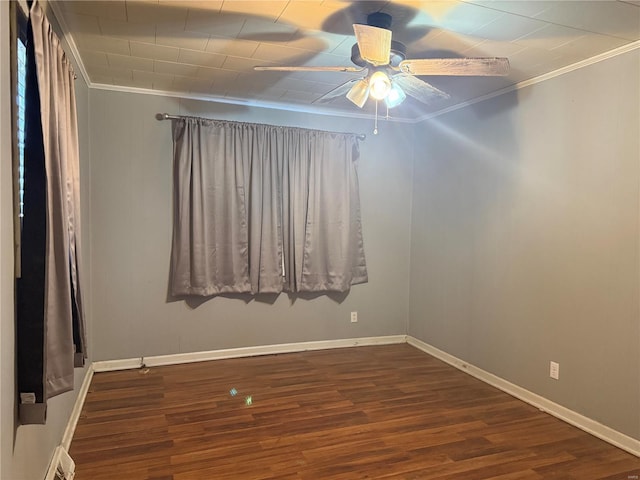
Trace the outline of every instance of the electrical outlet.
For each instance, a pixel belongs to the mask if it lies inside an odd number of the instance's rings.
[[[551,361],[550,364],[550,372],[549,374],[551,378],[558,380],[559,378],[559,363],[558,363]]]
[[[358,322],[358,315],[357,311],[353,311],[355,312],[351,312],[351,323],[355,323]]]

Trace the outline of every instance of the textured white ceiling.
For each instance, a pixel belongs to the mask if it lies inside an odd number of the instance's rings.
[[[294,108],[329,109],[357,113],[361,110],[341,97],[328,104],[313,104],[320,96],[352,78],[354,74],[334,72],[254,72],[255,65],[301,65],[352,66],[350,55],[354,40],[352,23],[366,23],[367,14],[380,10],[393,16],[393,39],[407,44],[407,58],[505,56],[511,61],[511,72],[508,77],[434,77],[423,78],[452,97],[427,106],[411,99],[392,111],[392,115],[401,118],[414,118],[476,98],[630,44],[640,39],[640,1],[483,1],[339,1],[305,0],[261,1],[121,0],[117,1],[56,1],[54,6],[65,34],[70,36],[92,85],[130,87],[240,101],[277,103]],[[363,111],[370,112],[374,103],[370,99]]]

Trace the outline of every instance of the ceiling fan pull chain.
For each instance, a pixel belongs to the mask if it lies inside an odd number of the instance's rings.
[[[373,134],[376,135],[378,134],[378,100],[376,100],[375,103],[375,120]]]

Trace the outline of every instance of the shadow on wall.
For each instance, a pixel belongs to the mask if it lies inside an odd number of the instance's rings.
[[[414,222],[417,227],[435,229],[443,239],[451,235],[445,242],[451,248],[461,249],[458,253],[464,258],[481,245],[489,249],[484,252],[490,254],[494,239],[509,235],[510,224],[519,221],[509,207],[514,204],[514,197],[521,194],[522,183],[529,181],[520,161],[519,133],[512,117],[519,102],[518,90],[430,120],[424,125],[428,139],[423,142],[424,153],[416,156],[416,178],[433,179],[428,182],[428,191],[421,189],[419,184],[414,184]],[[495,125],[500,125],[499,137],[495,137]]]
[[[417,135],[419,142],[415,159],[412,213],[411,290],[411,334],[461,357],[472,348],[477,306],[470,292],[483,282],[479,266],[500,258],[506,253],[493,247],[502,244],[510,233],[513,199],[519,193],[517,187],[522,170],[518,124],[515,117],[519,103],[518,90],[431,119],[418,126],[422,134]]]
[[[491,99],[491,101],[482,101],[473,104],[465,110],[472,111],[478,120],[481,121],[485,119],[494,117],[499,114],[506,113],[515,110],[522,99],[522,97],[528,89],[518,89],[497,96]],[[508,134],[511,132],[506,132],[504,133]],[[512,134],[509,138],[513,138]]]
[[[474,158],[478,159],[480,164],[475,166],[477,176],[473,183],[475,191],[475,205],[472,210],[477,214],[479,233],[483,230],[482,226],[487,226],[494,222],[501,222],[501,218],[504,213],[504,206],[510,204],[512,196],[520,181],[522,174],[522,166],[517,163],[521,157],[518,135],[514,127],[515,119],[510,117],[511,112],[515,112],[520,101],[520,90],[515,90],[483,102],[479,102],[464,110],[468,115],[472,115],[476,125],[474,138],[467,138],[468,146],[474,153]],[[492,144],[487,141],[495,127],[495,123],[489,121],[504,115],[505,120],[500,122],[500,139]]]
[[[458,180],[458,195],[463,196],[471,202],[468,206],[470,212],[475,212],[473,218],[474,222],[481,221],[479,217],[491,215],[491,205],[497,202],[503,205],[509,196],[509,190],[514,184],[514,180],[520,173],[520,166],[515,163],[520,156],[517,133],[514,129],[513,119],[507,117],[516,109],[519,102],[519,89],[499,96],[487,101],[481,102],[428,121],[428,125],[436,139],[435,144],[426,146],[425,159],[432,152],[440,159],[440,164],[432,174],[437,176],[441,168]],[[506,119],[501,122],[500,141],[488,143],[494,127],[489,125],[488,120],[503,115]],[[451,193],[443,192],[446,198]],[[427,150],[433,146],[433,151]]]
[[[270,305],[273,305],[281,294],[279,293],[263,293],[254,295],[249,293],[226,293],[204,297],[196,296],[174,296],[168,290],[165,302],[170,303],[184,301],[186,305],[192,309],[196,309],[205,303],[218,297],[238,300],[248,304],[253,301]],[[310,301],[320,297],[326,297],[338,304],[343,303],[350,291],[344,292],[306,292],[290,293],[282,292],[288,296],[291,305],[295,304],[298,300]]]

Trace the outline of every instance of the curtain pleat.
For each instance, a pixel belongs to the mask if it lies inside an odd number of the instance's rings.
[[[355,135],[286,127],[185,117],[173,121],[174,159],[174,220],[170,288],[174,296],[193,295],[209,296],[224,293],[268,293],[314,291],[347,291],[351,285],[368,281],[362,237],[357,175],[358,146]]]
[[[309,165],[306,178],[300,182],[304,187],[297,190],[305,197],[300,202],[307,201],[304,210],[305,216],[302,252],[302,261],[298,291],[344,291],[354,284],[364,283],[368,281],[361,228],[357,172],[355,166],[357,158],[357,151],[355,142],[345,136],[336,134],[315,135],[311,142],[313,155]],[[335,161],[341,158],[345,161]]]
[[[32,35],[35,60],[44,164],[46,175],[46,223],[44,280],[43,359],[43,400],[45,408],[37,401],[33,404],[27,392],[21,392],[20,416],[24,423],[45,423],[46,399],[73,389],[74,366],[82,366],[86,357],[86,339],[80,282],[80,216],[78,139],[73,70],[39,3],[34,2],[30,10],[30,28]],[[26,217],[34,212],[24,212]],[[25,168],[29,169],[29,157]],[[27,182],[26,191],[30,188]]]

